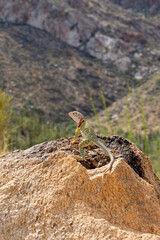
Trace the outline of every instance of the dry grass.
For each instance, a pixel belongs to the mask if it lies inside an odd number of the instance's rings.
[[[159,118],[160,120],[160,75],[155,75],[143,85],[137,88],[132,89],[129,98],[127,96],[116,102],[111,106],[107,108],[108,114],[110,117],[111,123],[114,130],[114,134],[121,132],[128,132],[128,118],[127,111],[129,110],[130,117],[130,121],[132,125],[132,130],[134,136],[138,134],[143,135],[144,133],[144,125],[142,113],[141,102],[143,98],[143,112],[145,115],[145,119],[146,130],[147,134],[159,131],[160,129]],[[106,120],[105,111],[101,111],[99,114],[99,118],[102,126],[106,127]],[[98,131],[98,129],[95,123],[95,117],[89,120],[93,126],[94,124]],[[126,104],[128,100],[128,109],[127,109]],[[109,134],[112,134],[109,128]]]

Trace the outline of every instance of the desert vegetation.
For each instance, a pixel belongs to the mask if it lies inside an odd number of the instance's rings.
[[[142,131],[139,132],[135,131],[134,133],[134,127],[131,116],[131,110],[129,106],[129,102],[131,97],[131,89],[129,85],[128,86],[128,94],[126,98],[126,107],[125,105],[126,112],[125,116],[121,116],[121,120],[126,126],[126,130],[123,129],[118,127],[115,128],[112,124],[105,101],[104,95],[102,91],[101,92],[101,96],[104,108],[105,115],[106,119],[106,124],[101,123],[101,118],[97,112],[92,95],[92,91],[90,94],[90,99],[91,105],[97,122],[97,126],[96,130],[101,130],[96,132],[102,132],[103,135],[117,135],[117,134],[127,138],[131,141],[135,143],[145,154],[145,155],[150,157],[153,165],[154,170],[159,177],[160,175],[160,164],[159,160],[160,152],[160,131],[158,130],[153,132],[152,129],[147,129],[146,121],[146,117],[144,107],[145,103],[144,103],[142,95],[139,98],[139,109],[141,120]]]
[[[11,97],[6,94],[6,93],[1,90],[0,91],[0,153],[4,153],[8,151],[8,141],[9,131],[9,127],[11,112],[11,105],[10,107],[11,101]]]
[[[44,118],[36,113],[31,112],[27,112],[22,110],[18,113],[12,109],[12,99],[8,94],[1,90],[0,93],[0,133],[1,139],[0,146],[0,152],[1,154],[18,149],[26,149],[36,144],[46,141],[57,139],[63,137],[73,136],[75,129],[75,125],[72,121],[68,121],[61,123],[56,123],[52,121],[44,120]],[[92,107],[97,121],[97,125],[102,135],[114,135],[118,134],[129,139],[133,142],[147,155],[151,158],[155,172],[160,176],[160,165],[159,161],[160,151],[159,145],[160,133],[159,131],[147,133],[146,121],[144,109],[144,104],[142,100],[141,101],[140,109],[141,113],[141,118],[143,129],[142,133],[134,134],[132,123],[130,116],[130,111],[128,103],[130,95],[130,91],[129,91],[126,104],[126,114],[128,121],[126,124],[127,125],[126,131],[117,128],[117,131],[112,124],[110,118],[104,98],[103,92],[101,90],[101,96],[104,107],[106,119],[106,124],[108,128],[104,127],[100,120],[99,115],[94,104],[94,100],[91,93],[90,97],[91,107]]]

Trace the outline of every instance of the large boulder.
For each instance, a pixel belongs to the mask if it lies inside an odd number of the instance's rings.
[[[29,240],[38,239],[111,239],[160,239],[160,181],[153,171],[150,159],[143,154],[137,147],[126,139],[114,135],[113,137],[103,138],[110,149],[115,150],[113,153],[116,159],[111,172],[106,172],[106,164],[109,160],[97,146],[91,146],[86,149],[86,161],[77,162],[75,155],[79,155],[78,146],[69,144],[71,139],[60,139],[56,141],[45,142],[23,151],[18,150],[14,152],[3,155],[0,158],[0,233],[1,239],[10,240],[17,240],[22,239]],[[102,176],[104,173],[104,182],[102,190]]]

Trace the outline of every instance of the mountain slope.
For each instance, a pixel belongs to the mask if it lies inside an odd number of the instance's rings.
[[[132,124],[133,134],[136,135],[144,133],[142,115],[142,111],[144,112],[146,125],[147,133],[151,133],[155,132],[160,131],[160,104],[159,106],[160,100],[160,74],[157,74],[150,79],[145,83],[139,87],[132,89],[130,95],[124,97],[118,101],[112,104],[107,110],[110,117],[111,123],[115,133],[117,133],[121,130],[127,132],[129,127],[128,118],[128,112],[129,110],[130,120]],[[100,120],[103,126],[107,127],[109,131],[111,130],[106,120],[106,116],[105,111],[101,111],[99,115]],[[96,119],[94,118],[90,120],[93,125]],[[127,108],[127,101],[128,103],[128,111]],[[100,130],[97,128],[98,132]]]
[[[34,110],[39,113],[58,121],[65,119],[65,113],[75,108],[87,114],[92,111],[89,99],[90,90],[93,92],[93,98],[96,99],[95,104],[99,111],[102,107],[102,103],[100,97],[100,90],[103,90],[107,104],[108,106],[127,93],[126,84],[128,81],[132,87],[142,83],[155,73],[158,73],[160,68],[160,30],[158,17],[155,17],[155,23],[152,19],[147,19],[142,15],[122,8],[117,5],[105,0],[97,1],[79,0],[75,1],[71,0],[51,1],[38,0],[30,1],[22,1],[18,0],[12,1],[3,0],[0,4],[0,37],[1,44],[0,53],[0,87],[9,91],[14,98],[14,107],[19,109]]]
[[[7,25],[0,24],[0,42],[1,46],[0,51],[0,62],[1,66],[0,71],[0,88],[6,88],[13,97],[14,108],[19,109],[33,110],[37,111],[41,114],[52,117],[56,120],[65,119],[66,117],[65,113],[73,109],[84,109],[87,114],[90,107],[89,96],[91,89],[93,93],[93,97],[97,99],[96,106],[99,108],[103,106],[100,100],[99,88],[105,89],[105,95],[107,95],[108,103],[109,104],[124,95],[126,91],[126,79],[118,73],[118,75],[96,60],[83,54],[61,42],[56,41],[55,39],[45,32],[28,26],[17,26]]]
[[[133,9],[134,11],[138,11],[143,13],[147,15],[156,15],[160,13],[160,4],[159,0],[139,0],[141,1],[137,0],[132,1],[130,0],[110,0],[110,1],[119,5],[126,9],[129,8]]]
[[[141,79],[149,74],[158,70],[160,53],[156,51],[160,45],[160,30],[158,26],[148,19],[144,18],[144,16],[125,10],[117,5],[105,0],[96,0],[92,1],[86,0],[63,0],[49,1],[41,0],[27,1],[15,0],[14,2],[11,0],[4,0],[0,5],[0,21],[5,22],[10,22],[16,24],[27,24],[39,28],[48,32],[53,36],[80,50],[85,52],[105,62],[109,66],[121,71],[127,71],[138,79],[138,78],[141,73]],[[153,64],[152,69],[150,65],[151,60]],[[151,53],[153,49],[154,54]]]

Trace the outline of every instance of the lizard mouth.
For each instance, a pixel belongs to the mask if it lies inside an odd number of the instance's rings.
[[[71,112],[68,113],[69,117],[71,117]]]

